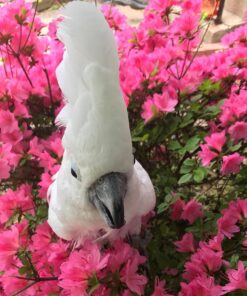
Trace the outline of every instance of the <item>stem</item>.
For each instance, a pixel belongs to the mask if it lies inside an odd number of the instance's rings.
[[[194,60],[198,53],[201,46],[208,31],[212,21],[213,17],[211,17],[211,19],[209,21],[205,31],[199,44],[196,51],[193,56],[188,66],[185,70],[184,74],[180,77],[183,78],[185,76],[192,64]],[[217,9],[217,3],[219,2],[217,2],[214,9],[213,15],[214,15]]]
[[[16,278],[26,280],[31,280],[32,282],[28,284],[28,285],[23,288],[19,290],[10,296],[14,296],[18,295],[32,286],[38,283],[39,282],[47,281],[58,280],[58,277],[44,277],[35,279],[31,278],[20,277],[18,276],[13,276]]]
[[[39,0],[36,0],[34,13],[33,16],[29,32],[28,31],[28,35],[26,41],[24,43],[23,48],[25,48],[30,37],[33,27],[35,18],[37,11]]]
[[[31,258],[30,258],[28,253],[26,253],[26,257],[28,261],[34,275],[35,279],[39,279],[40,278],[38,273],[35,268],[31,260]]]
[[[22,36],[22,25],[20,25],[20,31],[19,42],[18,49],[18,53],[20,53],[21,46]]]
[[[201,48],[201,46],[207,33],[211,23],[211,20],[210,20],[203,35],[201,40],[196,50],[196,51],[193,56],[189,64],[185,70],[183,74],[180,78],[180,79],[184,77],[186,75],[198,53],[200,48]]]
[[[187,42],[188,40],[186,51],[184,60],[181,72],[179,76],[178,77],[179,81],[183,76],[183,74],[186,63],[187,57],[188,57],[189,49],[190,40],[188,38]]]
[[[32,286],[36,284],[36,282],[31,282],[33,283],[30,283],[26,286],[23,288],[19,290],[10,296],[14,296],[18,295]]]
[[[18,279],[28,280],[38,282],[49,281],[58,280],[58,277],[47,277],[31,278],[27,277],[15,276],[11,276]]]
[[[14,55],[16,58],[24,73],[28,81],[32,88],[33,88],[33,85],[31,80],[22,62],[20,58],[20,55],[17,53],[14,54]]]
[[[48,73],[46,67],[44,67],[43,71],[44,71],[47,81],[48,86],[48,90],[51,103],[53,112],[54,110],[54,103],[53,98],[51,85]]]

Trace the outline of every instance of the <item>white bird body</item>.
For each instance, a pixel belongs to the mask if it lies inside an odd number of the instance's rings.
[[[62,164],[49,189],[50,200],[49,207],[48,222],[56,234],[64,239],[82,241],[89,237],[97,238],[103,233],[114,239],[127,233],[139,233],[141,224],[141,217],[154,208],[155,202],[155,193],[150,179],[147,173],[137,161],[133,164],[132,146],[126,106],[123,101],[118,77],[119,65],[117,51],[114,37],[103,16],[94,5],[77,1],[68,4],[63,11],[64,19],[59,25],[58,36],[66,48],[63,59],[56,72],[59,85],[65,97],[66,104],[57,117],[57,121],[66,127],[62,142],[64,149]],[[97,183],[104,175],[119,173],[120,177],[125,176],[127,180],[125,196],[123,200],[125,225],[119,229],[113,229],[109,227],[95,206],[90,201],[88,195],[89,188],[93,188],[93,192],[97,192]]]

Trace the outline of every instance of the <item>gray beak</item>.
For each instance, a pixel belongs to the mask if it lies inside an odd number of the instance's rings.
[[[124,199],[127,189],[127,178],[125,174],[119,173],[110,173],[103,176],[94,183],[88,190],[89,198],[90,203],[94,205],[102,217],[110,228],[117,229],[121,228],[125,224],[124,213]]]

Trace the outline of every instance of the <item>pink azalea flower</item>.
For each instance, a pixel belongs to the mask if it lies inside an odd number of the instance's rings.
[[[229,98],[230,99],[225,100],[225,101],[222,107],[222,112],[220,118],[221,121],[223,126],[225,126],[230,123],[234,122],[239,118],[245,114],[246,114],[247,110],[247,91],[245,90],[241,90],[239,94],[237,94],[234,92],[232,92]]]
[[[247,141],[247,123],[245,122],[241,122],[239,121],[237,122],[229,128],[229,133],[235,141],[237,141],[241,139],[245,139],[243,140]]]
[[[0,159],[0,180],[3,179],[8,179],[10,175],[10,172],[11,168],[7,160],[5,159]]]
[[[245,234],[245,239],[242,244],[244,247],[247,247],[247,231]]]
[[[198,154],[199,158],[201,159],[203,167],[204,166],[208,166],[212,160],[218,156],[217,153],[214,152],[210,150],[207,144],[201,144],[200,146],[201,150]]]
[[[220,233],[217,234],[217,235],[210,240],[209,241],[208,245],[209,245],[210,248],[216,251],[222,251],[222,242],[224,238],[224,235]]]
[[[186,235],[185,233],[180,241],[178,241],[174,242],[175,245],[178,252],[194,252],[195,250],[195,244],[194,240],[193,235],[192,233],[186,233]]]
[[[147,122],[151,119],[152,119],[154,115],[158,112],[156,108],[152,99],[147,99],[143,105],[142,108],[143,106],[143,111],[141,115],[143,119],[144,119],[146,123]]]
[[[231,201],[228,206],[228,208],[222,210],[222,214],[226,215],[230,215],[235,218],[236,218],[237,222],[238,220],[242,220],[243,216],[242,218],[242,210],[240,204],[237,199],[237,201]]]
[[[42,252],[48,248],[52,240],[52,232],[50,227],[47,222],[44,223],[37,226],[35,234],[32,237],[32,242],[33,242],[32,246],[34,250],[37,250]]]
[[[9,178],[11,168],[16,166],[17,165],[20,158],[20,156],[12,152],[12,145],[9,143],[0,145],[0,179],[5,179]]]
[[[209,273],[218,271],[221,268],[223,261],[222,259],[223,253],[222,251],[215,251],[210,248],[206,243],[202,242],[200,242],[200,246],[195,253],[191,255],[190,261],[185,262],[185,271],[183,275],[183,276],[186,280],[191,281],[197,277],[200,276],[205,276]]]
[[[146,259],[145,257],[140,255],[138,251],[134,248],[132,248],[129,244],[125,243],[122,241],[115,241],[113,247],[115,248],[109,253],[108,268],[113,272],[114,272],[120,269],[122,265],[129,261],[129,260],[132,261],[135,257],[136,259],[134,260],[137,260],[139,265],[144,263]]]
[[[165,288],[165,283],[167,282],[163,281],[160,281],[156,276],[154,290],[152,294],[150,295],[153,296],[171,296],[171,294],[169,294],[166,292],[164,286]]]
[[[69,257],[67,261],[64,262],[61,266],[61,274],[59,278],[59,286],[66,290],[71,295],[82,295],[86,294],[86,292],[88,285],[88,280],[93,276],[95,272],[101,271],[106,265],[108,261],[109,255],[103,256],[100,253],[99,247],[95,244],[87,243],[82,250],[72,252]]]
[[[0,128],[2,133],[11,133],[18,129],[18,125],[16,120],[14,116],[10,111],[0,110]]]
[[[222,287],[218,285],[215,285],[214,280],[214,278],[212,277],[199,276],[192,281],[188,284],[184,283],[181,283],[181,285],[182,289],[178,296],[220,296],[222,292]]]
[[[65,262],[68,257],[68,250],[69,244],[62,241],[63,240],[59,240],[55,243],[52,243],[50,244],[48,249],[47,250],[47,262],[52,268],[54,272],[55,273],[59,274],[60,272],[60,266]],[[41,264],[41,268],[42,270],[42,266]]]
[[[200,257],[202,262],[209,272],[215,272],[219,270],[222,265],[223,261],[222,260],[223,252],[221,251],[215,251],[211,249],[206,245],[201,244],[201,247],[199,251]]]
[[[201,260],[199,253],[195,253],[191,256],[191,260],[186,262],[184,266],[185,267],[185,271],[183,274],[183,278],[187,280],[187,281],[191,281],[197,277],[200,276],[206,276],[205,266],[204,265]]]
[[[29,118],[31,117],[27,108],[24,104],[17,101],[15,101],[15,106],[14,115],[17,117]]]
[[[59,157],[62,157],[64,150],[62,146],[61,139],[62,138],[58,138],[58,137],[54,139],[49,139],[50,144],[50,148],[52,151],[53,152]]]
[[[246,276],[247,272],[247,268],[244,268],[243,262],[241,261],[239,261],[237,270],[233,269],[228,270],[227,273],[229,279],[229,283],[223,287],[224,294],[226,294],[230,292],[238,290],[238,289],[247,291],[247,281]]]
[[[205,140],[209,147],[213,148],[219,152],[221,152],[222,148],[226,141],[225,131],[224,131],[217,133],[213,133],[209,136],[205,137]]]
[[[234,234],[235,233],[239,232],[239,228],[236,224],[237,222],[237,218],[232,215],[230,214],[232,213],[227,212],[227,213],[217,220],[218,232],[222,234],[228,238],[232,238]]]
[[[40,141],[37,137],[33,137],[32,140],[30,140],[29,144],[30,148],[28,152],[28,153],[38,157],[40,156],[41,152],[43,152],[45,148],[44,149],[44,145],[40,143]]]
[[[24,211],[22,212],[27,212],[31,213],[34,206],[31,194],[31,189],[29,185],[25,184],[23,184],[15,191],[14,191],[10,189],[0,197],[0,222],[3,223],[7,222],[12,215],[14,214],[17,209]]]
[[[4,143],[8,143],[8,144],[12,145],[12,152],[21,153],[23,152],[23,148],[21,144],[20,146],[20,142],[23,140],[24,136],[24,133],[19,130],[15,130],[14,132],[10,133],[1,134],[1,139]],[[20,159],[20,156],[19,157]]]
[[[200,13],[201,9],[201,0],[186,0],[182,2],[182,7],[185,11],[188,10],[189,10],[195,13]]]
[[[223,162],[221,167],[221,171],[222,175],[228,175],[232,173],[238,173],[240,170],[240,166],[243,161],[245,158],[238,153],[236,152],[230,155],[224,156],[223,157]]]
[[[137,294],[138,295],[143,295],[143,291],[145,286],[147,282],[147,278],[143,275],[138,274],[137,272],[139,263],[137,257],[133,257],[135,258],[132,260],[128,260],[127,264],[125,266],[121,271],[121,281],[125,283],[131,291]]]
[[[47,197],[47,193],[48,189],[52,182],[52,178],[50,174],[46,172],[41,175],[41,180],[38,184],[41,188],[39,190],[39,196],[44,199],[48,198]]]
[[[177,221],[181,219],[182,214],[185,204],[186,203],[182,200],[180,199],[179,198],[176,202],[171,205],[171,219],[175,221]]]
[[[184,206],[183,211],[181,217],[182,219],[190,221],[189,222],[189,224],[193,224],[195,220],[202,216],[202,204],[193,199],[192,199]]]
[[[151,0],[149,6],[150,4],[150,8],[152,8],[156,10],[157,12],[162,13],[164,12],[172,6],[175,5],[177,1],[171,0],[162,0],[164,1],[157,0],[159,1],[155,0]]]
[[[5,294],[0,294],[4,296],[7,295],[12,295],[16,292],[24,288],[29,284],[32,282],[26,280],[15,278],[15,276],[20,276],[17,269],[11,268],[9,268],[9,269],[5,271],[4,275],[1,276],[0,281],[3,287]],[[33,296],[37,295],[34,287],[31,287],[31,288],[24,292],[19,295],[28,296]]]
[[[184,36],[190,36],[194,34],[197,29],[199,20],[199,15],[194,14],[193,12],[188,10],[179,17],[175,19],[173,23],[173,27],[174,33]]]
[[[3,231],[1,232],[0,249],[0,270],[4,270],[9,268],[14,259],[14,257],[20,246],[19,241],[19,232],[16,226],[12,226],[10,230]]]
[[[171,97],[168,91],[166,90],[164,90],[162,94],[155,94],[153,98],[155,106],[157,107],[157,109],[163,112],[171,112],[175,110],[175,107],[177,104],[178,103],[177,98]]]
[[[242,220],[247,218],[247,199],[238,199],[237,202],[237,208],[239,211],[239,216],[240,214],[239,220]]]

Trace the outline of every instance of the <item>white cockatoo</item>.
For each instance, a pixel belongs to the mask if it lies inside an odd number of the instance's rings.
[[[74,1],[65,6],[62,12],[63,18],[58,28],[58,38],[66,45],[63,59],[56,71],[58,82],[67,103],[57,117],[57,122],[65,126],[65,131],[62,141],[64,152],[62,163],[58,173],[53,177],[54,181],[49,189],[50,200],[49,204],[48,223],[56,234],[63,239],[83,242],[86,238],[99,239],[104,236],[113,239],[125,236],[127,233],[139,234],[141,225],[141,217],[154,208],[155,204],[155,195],[152,183],[147,173],[138,162],[133,160],[132,146],[127,111],[122,95],[119,83],[119,63],[115,39],[102,13],[92,4],[78,1]]]

